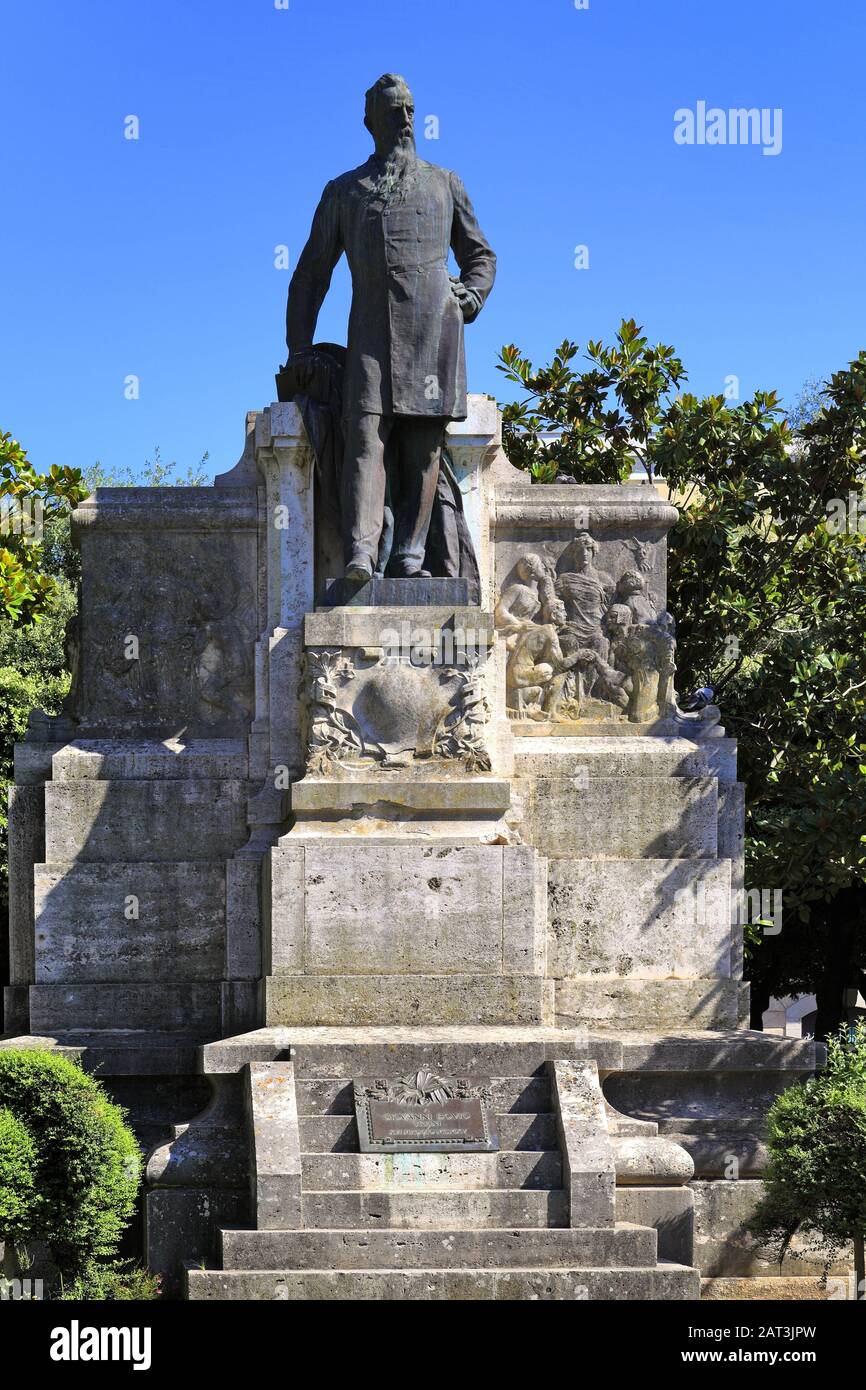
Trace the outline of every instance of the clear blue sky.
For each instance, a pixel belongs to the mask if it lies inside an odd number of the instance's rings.
[[[498,347],[513,340],[539,361],[563,338],[608,337],[623,314],[680,349],[697,392],[721,391],[729,374],[739,376],[742,395],[761,385],[794,395],[806,377],[830,373],[866,345],[866,5],[850,0],[595,0],[583,11],[566,0],[295,0],[280,10],[269,0],[0,0],[2,71],[0,271],[0,422],[29,448],[34,463],[139,467],[157,444],[184,469],[208,450],[213,471],[232,465],[241,447],[244,413],[272,400],[274,370],[284,354],[284,311],[289,272],[274,267],[274,247],[286,243],[294,264],[324,182],[365,159],[371,144],[362,124],[364,90],[383,70],[401,71],[414,90],[420,154],[461,174],[499,260],[498,280],[481,318],[467,331],[470,387],[502,396],[507,388],[494,367]],[[712,107],[782,108],[784,141],[777,157],[751,146],[677,145],[673,112],[701,101]],[[349,276],[342,268],[320,319],[320,337],[344,341]],[[140,400],[124,399],[124,378],[140,377]],[[589,246],[590,269],[573,268],[577,244]],[[140,118],[140,139],[123,138],[127,115]],[[427,115],[439,118],[439,140],[423,139]]]

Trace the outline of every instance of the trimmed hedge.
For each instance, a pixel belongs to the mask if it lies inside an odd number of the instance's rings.
[[[12,1195],[8,1210],[0,1204],[0,1237],[19,1247],[30,1241],[45,1241],[63,1275],[74,1277],[97,1260],[113,1256],[126,1224],[134,1212],[142,1164],[139,1147],[121,1108],[110,1101],[99,1082],[61,1054],[45,1050],[0,1048],[0,1107],[13,1117],[0,1132],[0,1171],[8,1171]]]
[[[26,1232],[34,1200],[35,1180],[36,1146],[26,1126],[11,1110],[3,1108],[0,1112],[0,1235],[14,1245],[20,1244]]]

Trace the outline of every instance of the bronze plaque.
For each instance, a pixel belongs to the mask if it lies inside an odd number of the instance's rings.
[[[478,1079],[445,1077],[427,1068],[420,1068],[408,1076],[394,1079],[360,1078],[353,1083],[360,1152],[491,1152],[499,1148],[492,1115],[489,1083]]]

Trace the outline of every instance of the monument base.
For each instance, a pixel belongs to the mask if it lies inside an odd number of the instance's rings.
[[[702,1277],[743,1270],[745,1255],[724,1256],[732,1221],[740,1225],[761,1184],[725,1181],[732,1150],[740,1156],[740,1176],[747,1179],[761,1168],[760,1110],[778,1090],[815,1066],[815,1047],[741,1031],[677,1036],[636,1033],[593,1035],[579,1029],[532,1027],[429,1027],[267,1028],[203,1047],[200,1064],[220,1097],[181,1138],[150,1156],[148,1205],[154,1267],[160,1267],[160,1240],[176,1243],[165,1213],[186,1214],[185,1244],[197,1251],[183,1274],[187,1298],[208,1299],[697,1299]],[[418,1074],[486,1078],[499,1151],[378,1154],[361,1151],[353,1104],[353,1080],[362,1077],[412,1078]],[[244,1221],[215,1218],[208,1239],[201,1224],[195,1232],[184,1183],[201,1184],[218,1162],[234,1182],[245,1172],[249,1204]],[[730,1193],[748,1186],[747,1201],[728,1211]],[[753,1252],[751,1269],[772,1274]]]

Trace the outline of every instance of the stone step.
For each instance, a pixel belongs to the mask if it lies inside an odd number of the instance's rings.
[[[612,859],[619,860],[652,858],[675,859],[716,859],[718,852],[718,783],[714,777],[603,777],[588,779],[584,776],[540,778],[527,785],[527,826],[532,845],[550,858]]]
[[[418,1269],[271,1271],[215,1270],[189,1265],[186,1272],[186,1295],[189,1300],[234,1301],[553,1301],[576,1300],[600,1301],[697,1300],[700,1296],[700,1271],[675,1264],[659,1264],[655,1268],[557,1269]]]
[[[528,1077],[497,1077],[490,1079],[490,1084],[494,1109],[499,1113],[522,1114],[546,1112],[550,1110],[550,1081],[546,1074]],[[317,1080],[296,1080],[296,1091],[298,1110],[301,1117],[319,1115],[354,1116],[353,1083],[350,1078]]]
[[[268,1026],[253,1033],[210,1043],[204,1055],[204,1071],[219,1074],[235,1071],[247,1061],[280,1059],[292,1053],[296,1082],[315,1081],[334,1082],[337,1078],[366,1076],[400,1078],[424,1066],[446,1075],[536,1079],[549,1078],[549,1062],[586,1058],[590,1044],[585,1029],[518,1024],[482,1025],[475,1023],[450,1025],[415,1023],[409,1025],[319,1026]],[[621,1043],[598,1036],[592,1038],[592,1053],[607,1070],[617,1070],[622,1051]],[[397,981],[405,989],[407,979]]]
[[[39,983],[185,981],[221,979],[225,972],[225,929],[226,875],[223,863],[197,861],[180,863],[105,863],[35,864],[36,978]]]
[[[562,1187],[562,1164],[560,1152],[551,1150],[540,1152],[511,1152],[481,1153],[311,1154],[302,1156],[302,1191],[353,1191],[376,1192],[429,1189],[458,1191],[488,1189],[544,1189]]]
[[[305,1191],[302,1197],[303,1222],[306,1228],[322,1229],[347,1228],[397,1228],[450,1230],[455,1228],[566,1227],[570,1209],[563,1189],[525,1190],[484,1189],[460,1191],[321,1192]]]
[[[45,858],[48,863],[73,861],[110,862],[225,860],[248,839],[246,808],[249,783],[236,779],[209,779],[103,780],[86,778],[45,784]]]
[[[503,1150],[533,1151],[558,1149],[555,1118],[552,1114],[505,1114],[496,1115],[497,1136]],[[354,1117],[334,1116],[301,1116],[299,1121],[301,1151],[306,1154],[358,1152],[358,1133]]]
[[[463,1023],[548,1025],[553,1023],[553,981],[530,975],[491,974],[433,975],[286,974],[265,978],[265,1015],[267,1026],[409,1026],[420,1017],[433,1024]]]
[[[156,1019],[165,1033],[191,1031],[213,1035],[221,1031],[221,989],[219,984],[161,982],[150,985],[126,984],[35,985],[30,988],[30,1032],[48,1034],[56,1031],[118,1029],[152,1029]]]
[[[252,1230],[221,1228],[218,1242],[221,1264],[228,1269],[324,1269],[497,1267],[644,1267],[656,1264],[657,1236],[651,1227],[622,1226],[606,1228],[537,1228],[425,1230],[421,1229],[311,1230]]]

